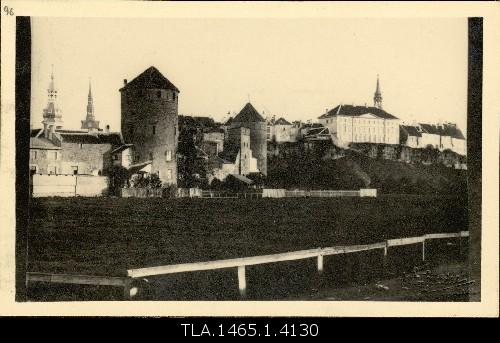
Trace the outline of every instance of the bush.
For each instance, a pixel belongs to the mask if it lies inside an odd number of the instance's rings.
[[[134,188],[161,188],[162,186],[162,182],[158,175],[159,174],[147,174],[145,177],[143,174],[139,174],[134,176],[131,181],[131,186]]]

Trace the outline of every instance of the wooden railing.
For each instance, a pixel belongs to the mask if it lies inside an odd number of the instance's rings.
[[[319,273],[323,273],[323,256],[352,253],[377,249],[383,249],[385,260],[389,247],[417,244],[422,243],[422,261],[425,261],[425,244],[426,240],[439,239],[469,237],[469,231],[463,231],[454,233],[443,233],[427,234],[422,236],[405,238],[391,239],[381,242],[363,245],[335,246],[275,254],[219,260],[139,268],[127,270],[127,277],[121,278],[111,277],[59,274],[27,273],[27,282],[42,282],[65,283],[119,286],[124,288],[124,294],[127,300],[139,291],[135,287],[131,287],[133,280],[153,276],[190,272],[231,268],[238,268],[238,286],[241,297],[246,297],[246,278],[245,267],[247,266],[305,259],[317,258],[317,269]]]

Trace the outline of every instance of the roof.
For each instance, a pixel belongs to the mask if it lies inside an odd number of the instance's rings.
[[[237,180],[244,183],[249,185],[253,183],[254,182],[250,179],[242,175],[236,174],[229,174],[228,177],[233,177]]]
[[[317,128],[324,127],[324,125],[320,123],[307,123],[302,126],[302,128]]]
[[[422,132],[430,134],[434,134],[438,135],[439,134],[439,130],[438,130],[437,126],[431,124],[419,123],[420,126],[422,130]]]
[[[133,144],[124,144],[120,146],[111,151],[111,154],[113,154],[121,152],[133,146]]]
[[[148,160],[150,161],[147,161],[131,165],[128,168],[128,170],[130,174],[134,174],[140,171],[145,167],[152,163],[152,160]]]
[[[265,122],[265,120],[257,111],[253,106],[251,103],[247,103],[239,113],[239,114],[234,117],[233,120],[235,122]]]
[[[43,136],[39,136],[41,137],[31,137],[30,140],[30,148],[39,149],[48,149],[46,150],[53,149],[60,149],[62,148],[58,146],[48,139]]]
[[[457,128],[456,125],[445,124],[444,127],[444,133],[445,135],[453,137],[453,138],[465,140],[465,138],[463,134],[460,129]]]
[[[120,91],[130,88],[141,89],[169,89],[174,91],[179,92],[178,88],[172,83],[153,66],[151,66],[138,76],[131,81],[126,84]]]
[[[38,129],[31,129],[30,132],[30,137],[35,137],[39,134],[42,129],[40,128],[36,128]]]
[[[61,136],[63,142],[68,143],[91,144],[110,144],[114,146],[119,146],[123,145],[123,140],[121,134],[116,132],[110,133],[91,133],[85,132],[57,131]]]
[[[325,127],[321,127],[319,128],[315,128],[311,129],[307,132],[307,136],[322,134],[325,135],[329,135],[329,129]]]
[[[231,117],[223,124],[227,126],[227,125],[231,124],[232,120],[233,122],[233,117]]]
[[[422,136],[418,128],[419,127],[407,125],[400,125],[400,128],[406,132],[409,136],[413,136],[420,137]]]
[[[274,122],[274,125],[292,125],[292,124],[282,117],[279,118],[279,119]]]
[[[380,118],[385,119],[398,119],[398,118],[387,112],[382,109],[375,107],[362,106],[346,105],[339,105],[317,118],[321,119],[328,118],[340,115],[345,116],[359,116],[370,113]]]

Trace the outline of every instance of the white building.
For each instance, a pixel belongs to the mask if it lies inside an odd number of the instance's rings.
[[[339,105],[319,117],[319,123],[328,128],[331,134],[335,136],[337,140],[343,144],[356,143],[399,144],[399,119],[380,108],[374,107],[347,105]]]
[[[424,148],[431,147],[440,151],[449,150],[453,151],[458,154],[465,156],[466,154],[466,140],[460,129],[457,128],[455,124],[450,123],[438,124],[437,125],[431,124],[420,123],[413,125],[400,125],[401,137],[401,144],[413,148]]]
[[[328,128],[329,131],[340,144],[359,143],[398,144],[399,144],[399,126],[400,120],[396,117],[382,109],[382,98],[378,76],[377,81],[373,107],[348,105],[339,105],[319,117],[319,123]]]

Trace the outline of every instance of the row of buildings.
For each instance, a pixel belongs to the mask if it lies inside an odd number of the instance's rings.
[[[63,128],[62,113],[57,102],[58,94],[55,85],[53,73],[47,91],[47,105],[43,113],[43,128],[31,130],[30,149],[30,168],[32,173],[43,174],[108,175],[113,166],[125,167],[131,175],[135,173],[156,173],[164,184],[176,184],[178,179],[179,137],[180,133],[178,109],[179,89],[154,67],[150,67],[131,81],[124,80],[123,87],[119,89],[121,97],[121,132],[111,132],[109,126],[102,130],[95,114],[91,87],[89,83],[86,118],[81,121],[81,130],[68,130]],[[246,177],[253,173],[267,174],[267,145],[301,141],[330,140],[339,147],[348,147],[354,143],[362,143],[392,145],[403,145],[415,149],[431,147],[442,151],[450,150],[462,155],[466,154],[465,139],[460,130],[453,124],[432,125],[427,124],[403,125],[399,119],[382,108],[382,95],[378,78],[374,99],[374,106],[339,105],[319,116],[317,123],[288,122],[284,117],[265,118],[248,102],[239,112],[222,124],[216,124],[202,130],[202,138],[196,142],[196,154],[203,159],[206,166],[207,178],[223,180],[230,174],[245,182],[250,182]]]
[[[424,123],[404,124],[400,119],[384,110],[382,106],[382,96],[379,79],[377,78],[376,90],[373,98],[374,106],[360,106],[339,104],[318,117],[318,123],[312,123],[290,122],[282,117],[277,120],[273,117],[267,121],[267,140],[278,143],[295,142],[301,139],[318,140],[333,140],[339,147],[346,147],[354,143],[400,145],[418,149],[430,147],[441,151],[450,150],[460,155],[466,155],[466,140],[460,129],[453,123],[428,124]]]

